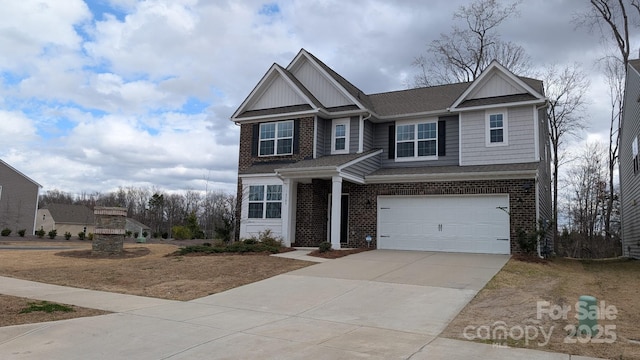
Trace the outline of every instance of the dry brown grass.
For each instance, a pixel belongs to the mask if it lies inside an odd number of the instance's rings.
[[[34,300],[23,298],[4,295],[0,295],[0,309],[3,309],[0,313],[0,327],[49,321],[53,321],[107,314],[109,312],[100,310],[84,308],[76,306],[70,305],[68,306],[74,310],[71,312],[60,312],[58,311],[50,313],[42,312],[20,313],[23,309],[28,307],[30,303],[38,302]]]
[[[0,276],[4,276],[66,286],[183,301],[198,298],[264,279],[313,264],[309,262],[269,256],[264,254],[250,255],[183,256],[165,256],[177,250],[176,245],[160,244],[125,244],[125,250],[132,256],[121,258],[87,258],[77,257],[78,253],[91,249],[91,242],[34,240],[28,241],[5,241],[0,242],[3,247],[58,247],[63,251],[49,250],[0,250]],[[107,312],[73,306],[75,312],[67,312],[17,314],[33,300],[9,296],[0,296],[0,326],[4,326],[98,315]]]
[[[554,351],[570,354],[617,359],[640,359],[640,343],[634,341],[640,340],[640,266],[640,262],[627,260],[601,261],[584,262],[575,260],[558,259],[546,264],[524,262],[512,259],[467,306],[445,330],[442,335],[451,338],[464,339],[464,329],[468,326],[491,326],[494,330],[497,321],[505,321],[507,330],[517,326],[523,328],[527,326],[543,327],[548,334],[553,328],[551,339],[547,345],[539,347],[538,342],[545,342],[542,335],[526,344],[523,339],[517,340],[510,338],[505,341],[497,341],[493,338],[482,341],[489,343],[499,343],[512,346]],[[615,325],[616,340],[613,344],[601,343],[564,343],[568,336],[564,326],[577,325],[575,306],[580,295],[593,295],[599,302],[604,300],[607,305],[614,305],[618,310],[617,319],[599,321],[599,325]],[[537,314],[537,301],[547,301],[553,305],[566,305],[571,306],[567,319],[553,320],[545,315],[539,320]]]

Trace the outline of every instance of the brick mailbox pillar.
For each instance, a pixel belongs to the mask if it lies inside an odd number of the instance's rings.
[[[99,207],[97,205],[94,209],[95,225],[94,238],[92,244],[92,253],[95,255],[117,255],[122,253],[125,234],[125,228],[127,211],[126,208],[116,207]]]

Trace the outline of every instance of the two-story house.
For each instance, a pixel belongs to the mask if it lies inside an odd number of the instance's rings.
[[[287,246],[315,246],[329,240],[333,248],[348,247],[508,254],[518,250],[516,235],[518,229],[532,230],[539,219],[550,220],[549,152],[545,106],[542,81],[516,76],[495,61],[475,81],[375,94],[365,94],[303,48],[286,68],[274,63],[230,119],[240,126],[238,190],[238,237],[244,238],[268,229],[281,236]]]
[[[622,252],[624,256],[640,259],[640,157],[639,153],[640,121],[640,59],[629,60],[627,68],[622,120],[620,134],[619,162],[620,184],[621,223],[622,237]]]

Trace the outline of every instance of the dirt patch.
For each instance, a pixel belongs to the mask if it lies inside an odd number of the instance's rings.
[[[136,253],[141,247],[149,250],[145,256],[122,258],[64,257],[56,255],[57,251],[23,250],[0,251],[0,275],[52,284],[159,298],[175,300],[190,300],[219,292],[308,266],[314,263],[264,255],[248,256],[241,255],[201,256],[190,257],[184,256],[164,257],[176,249],[175,245],[155,244],[125,244],[126,251]],[[75,253],[79,250],[63,251],[63,253]],[[86,251],[90,251],[90,243],[86,243]]]
[[[51,313],[42,312],[20,313],[32,303],[40,303],[39,301],[18,297],[4,295],[0,295],[0,307],[2,310],[0,313],[0,327],[49,321],[55,321],[81,317],[94,316],[108,314],[109,312],[100,310],[84,308],[71,305],[67,305],[73,310],[69,312],[56,311]]]
[[[640,343],[634,343],[640,336],[640,262],[627,260],[605,261],[582,261],[563,259],[556,259],[545,263],[527,262],[511,259],[499,273],[476,296],[460,313],[440,336],[463,340],[473,338],[477,341],[493,344],[552,351],[570,354],[616,359],[640,359]],[[617,314],[614,318],[598,320],[598,324],[609,329],[590,341],[586,335],[569,336],[570,331],[579,325],[576,315],[576,303],[581,295],[590,295],[596,297],[599,306],[615,306]],[[549,305],[541,305],[544,310],[567,308],[565,317],[559,311],[552,316],[543,310],[538,315],[538,303],[545,300]],[[520,338],[520,329],[530,329],[530,339]],[[542,331],[550,335],[547,343]],[[502,328],[512,332],[505,336]]]
[[[370,250],[372,250],[368,248],[356,248],[352,249],[333,250],[322,252],[319,250],[314,250],[307,255],[323,258],[330,259],[334,259]]]

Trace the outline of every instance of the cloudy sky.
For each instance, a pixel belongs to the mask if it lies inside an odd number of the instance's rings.
[[[43,185],[42,191],[57,189],[73,194],[111,191],[121,186],[152,186],[169,191],[213,189],[235,192],[239,130],[229,118],[274,61],[286,67],[301,47],[307,49],[366,93],[404,89],[413,77],[412,59],[424,52],[427,44],[451,28],[453,11],[469,1],[449,0],[350,1],[346,0],[147,0],[0,0],[0,158]],[[520,7],[521,17],[508,20],[501,28],[502,37],[524,46],[536,68],[542,69],[547,65],[580,62],[593,78],[589,96],[589,131],[583,138],[596,138],[607,133],[606,89],[594,63],[603,54],[598,35],[576,27],[571,21],[575,13],[588,9],[588,0],[526,0]]]

